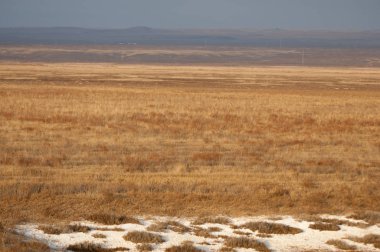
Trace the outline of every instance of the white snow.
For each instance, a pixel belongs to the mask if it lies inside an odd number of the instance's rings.
[[[145,231],[151,224],[163,221],[176,221],[188,227],[192,230],[198,227],[205,229],[212,227],[217,227],[222,230],[210,233],[217,238],[206,238],[195,235],[193,231],[185,233],[179,233],[169,230],[162,232],[149,232],[159,234],[164,238],[165,242],[160,244],[153,244],[154,251],[165,251],[166,248],[179,245],[186,241],[192,241],[196,247],[205,251],[217,251],[223,247],[224,238],[219,236],[237,237],[242,236],[252,238],[260,241],[266,244],[271,251],[290,251],[317,250],[340,251],[333,246],[326,244],[327,241],[332,239],[343,240],[348,244],[357,246],[359,251],[380,251],[370,244],[364,244],[345,239],[349,237],[362,237],[369,234],[373,234],[380,235],[380,227],[377,225],[368,226],[360,225],[354,226],[340,225],[340,231],[322,231],[309,228],[313,221],[300,220],[289,216],[283,216],[279,218],[273,218],[265,216],[259,216],[257,217],[249,217],[229,218],[231,222],[230,224],[207,223],[200,225],[191,224],[194,219],[188,218],[160,217],[138,217],[142,224],[103,225],[87,221],[76,221],[71,223],[90,227],[91,231],[84,233],[74,233],[54,235],[46,234],[42,231],[38,229],[39,224],[26,224],[17,226],[16,231],[21,234],[41,241],[46,243],[53,249],[60,250],[64,250],[70,245],[87,241],[96,244],[100,244],[106,248],[112,248],[121,247],[130,249],[130,251],[137,251],[135,243],[123,240],[123,236],[132,231]],[[233,228],[232,225],[238,226],[251,221],[264,221],[272,223],[278,223],[301,229],[303,232],[296,234],[272,234],[267,238],[260,237],[258,233],[245,228]],[[351,219],[344,216],[321,215],[320,217],[326,219],[332,219],[348,221],[352,223],[366,224],[365,221]],[[103,234],[107,238],[93,238],[93,234]],[[124,231],[98,230],[103,228],[111,229],[118,228]],[[238,251],[255,251],[252,249],[234,248]],[[241,235],[234,233],[237,231],[247,233],[247,235]]]

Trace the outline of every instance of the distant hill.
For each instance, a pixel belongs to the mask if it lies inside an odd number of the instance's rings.
[[[72,27],[53,27],[51,28],[0,28],[0,44],[47,44],[56,45],[75,44],[79,45],[84,44],[105,45],[126,44],[153,45],[202,45],[251,46],[280,47],[311,47],[334,48],[369,48],[380,47],[380,31],[345,32],[323,31],[295,31],[278,29],[264,30],[202,30],[198,29],[177,30],[155,29],[148,27],[134,27],[126,29],[88,29]]]

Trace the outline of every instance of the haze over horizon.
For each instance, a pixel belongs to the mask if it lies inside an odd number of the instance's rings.
[[[157,1],[145,0],[128,0],[42,0],[0,0],[0,27],[72,27],[95,28],[125,28],[137,26],[144,26],[156,28],[179,29],[271,29],[275,28],[302,30],[369,30],[380,29],[380,0],[364,0],[360,1],[354,0],[268,0],[264,1],[258,0],[164,0]]]

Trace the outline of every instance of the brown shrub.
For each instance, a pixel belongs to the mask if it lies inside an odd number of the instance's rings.
[[[153,250],[153,246],[151,244],[145,243],[143,244],[139,244],[135,247],[137,248],[139,252],[146,252],[151,251]]]
[[[230,237],[226,239],[224,245],[228,247],[235,248],[252,248],[258,251],[263,252],[270,252],[270,251],[266,246],[265,244],[259,241],[252,239],[244,237]]]
[[[261,222],[250,222],[241,226],[241,227],[250,229],[250,230],[254,231],[258,231],[259,233],[272,234],[297,234],[303,232],[302,230],[298,228],[292,227],[282,224],[277,223]]]
[[[76,224],[75,225],[59,226],[45,226],[47,225],[40,226],[37,228],[47,234],[54,234],[56,235],[66,233],[72,233],[81,232],[85,233],[91,230],[89,227]]]
[[[208,230],[198,227],[194,229],[194,231],[193,229],[194,235],[207,238],[215,238],[215,236],[208,231]]]
[[[165,242],[165,241],[162,236],[155,234],[147,232],[141,231],[131,231],[133,232],[129,232],[127,235],[123,236],[124,239],[135,243],[161,243]]]
[[[99,238],[100,239],[108,237],[107,236],[103,234],[96,233],[96,234],[91,235],[95,238]]]
[[[168,230],[171,230],[175,232],[182,233],[189,232],[190,230],[190,228],[178,222],[174,221],[167,221],[165,222],[161,222],[155,223],[151,225],[147,228],[148,231],[159,232],[164,232]]]
[[[222,247],[222,248],[217,251],[220,252],[235,252],[236,250],[232,248],[228,247]]]
[[[230,219],[229,219],[225,217],[203,217],[199,218],[194,221],[193,222],[194,225],[200,225],[208,223],[224,224],[226,225],[230,223],[231,222]]]
[[[379,224],[380,222],[380,212],[370,211],[365,211],[363,212],[354,214],[348,217],[359,220],[363,220],[370,224],[374,225],[375,224]]]
[[[125,231],[125,229],[119,228],[98,228],[95,230],[102,231],[110,231],[121,232]]]
[[[25,237],[18,235],[14,233],[7,232],[4,230],[1,232],[0,230],[0,251],[3,252],[16,252],[14,251],[21,252],[48,252],[52,250],[45,244],[39,241],[34,240],[30,239],[25,239]]]
[[[337,224],[333,223],[315,222],[314,224],[310,224],[309,227],[309,228],[322,231],[336,231],[340,230],[340,228]]]
[[[110,214],[94,214],[89,216],[88,215],[88,219],[92,221],[106,225],[117,225],[131,223],[136,224],[140,224],[140,221],[137,219],[132,217],[124,216],[118,216]]]
[[[380,249],[380,235],[370,234],[360,238],[358,237],[354,237],[348,238],[351,240],[362,243],[367,244],[371,244],[376,248]]]
[[[182,244],[184,245],[170,247],[170,248],[165,249],[165,252],[203,252],[203,250],[197,248],[190,244]]]
[[[357,249],[357,247],[353,245],[350,245],[345,242],[341,240],[330,240],[326,242],[326,244],[334,246],[339,249],[344,250],[349,250],[353,251]]]
[[[126,248],[119,247],[117,248],[104,248],[100,245],[99,244],[95,244],[88,242],[82,242],[84,243],[80,243],[68,246],[67,249],[68,250],[75,252],[112,252],[123,251],[127,251],[130,249]]]

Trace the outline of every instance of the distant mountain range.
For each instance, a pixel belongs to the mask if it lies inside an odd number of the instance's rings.
[[[126,29],[90,29],[70,27],[52,27],[50,28],[0,28],[0,44],[41,44],[58,45],[75,44],[80,45],[85,44],[104,45],[127,44],[150,45],[184,45],[253,46],[278,47],[295,47],[358,48],[376,48],[380,47],[380,30],[355,32],[323,31],[295,31],[278,29],[264,30],[205,30],[197,29],[177,30],[155,29],[148,27],[134,27]]]

